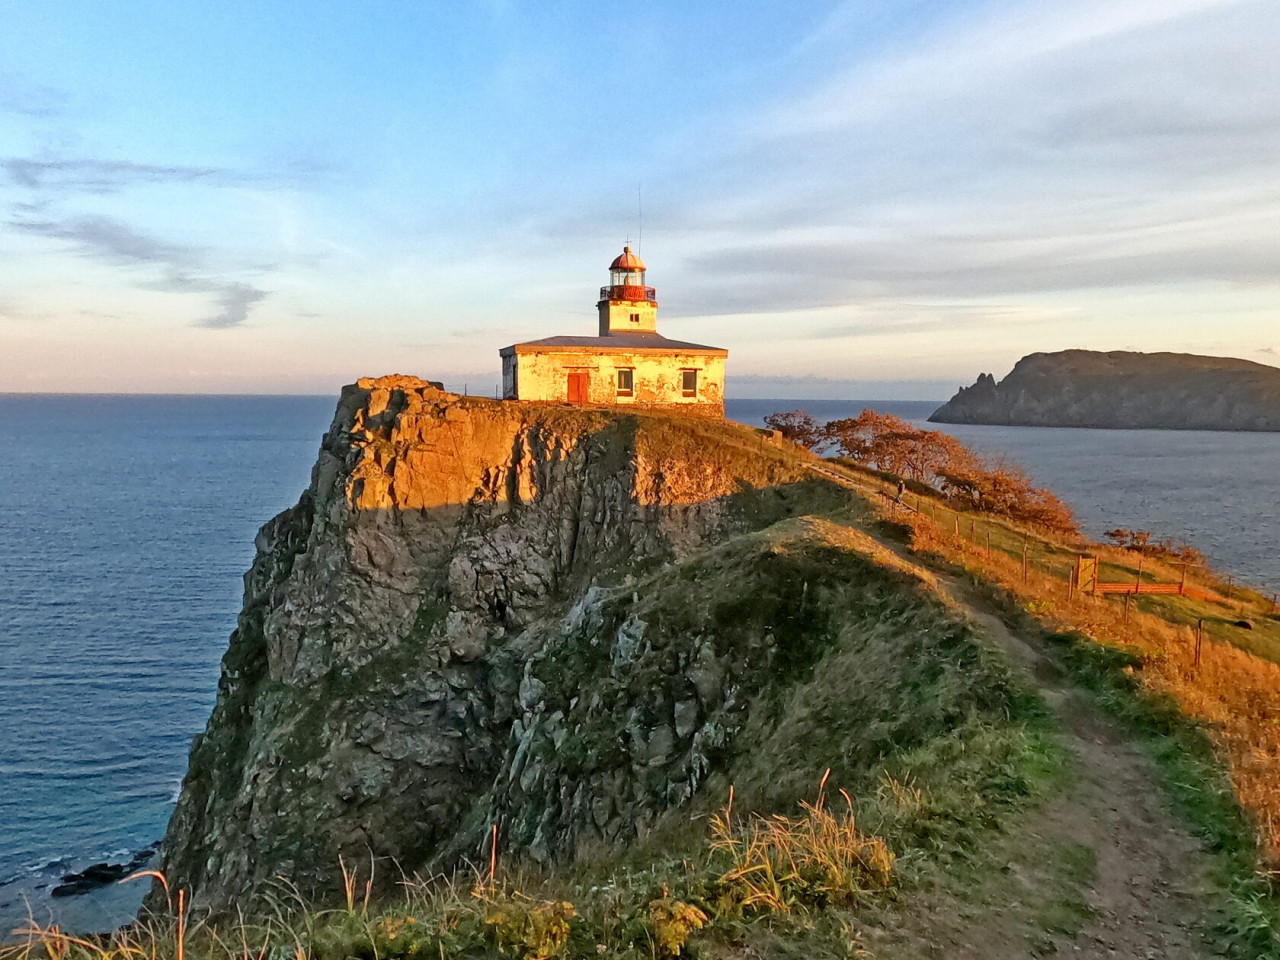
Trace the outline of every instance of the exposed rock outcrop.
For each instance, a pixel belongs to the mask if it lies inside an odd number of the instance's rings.
[[[1000,383],[984,372],[971,387],[963,388],[929,418],[933,422],[1030,426],[1265,431],[1280,431],[1280,369],[1243,360],[1169,353],[1100,352],[1072,350],[1055,353],[1035,353],[1022,358]]]
[[[387,858],[406,871],[431,871],[479,854],[490,823],[502,822],[507,843],[542,859],[567,856],[583,840],[624,838],[665,807],[689,796],[743,723],[745,696],[778,661],[800,662],[777,624],[812,602],[822,571],[759,579],[760,564],[778,566],[767,549],[744,561],[739,589],[726,597],[700,596],[674,644],[671,615],[647,601],[654,580],[703,549],[804,510],[833,489],[808,477],[801,452],[762,443],[756,432],[739,425],[457,397],[411,377],[363,380],[345,390],[300,503],[263,526],[207,730],[193,744],[190,767],[164,843],[164,870],[201,905],[224,910],[284,874],[308,894],[338,889],[338,859]],[[733,642],[699,624],[699,615],[733,622]],[[568,764],[580,773],[566,780],[555,773]],[[653,681],[636,684],[638,664]]]

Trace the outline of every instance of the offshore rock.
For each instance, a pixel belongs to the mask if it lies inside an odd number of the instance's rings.
[[[505,847],[544,859],[568,858],[582,841],[625,841],[668,806],[687,800],[744,723],[744,690],[763,683],[780,643],[766,620],[778,610],[759,604],[759,577],[778,566],[772,552],[756,550],[728,600],[712,592],[690,601],[737,629],[742,648],[728,649],[709,621],[688,620],[674,638],[662,591],[682,590],[682,564],[729,537],[782,520],[833,490],[807,473],[803,453],[761,443],[757,431],[727,423],[458,397],[414,377],[361,380],[345,389],[300,502],[262,527],[207,728],[193,743],[187,775],[164,842],[163,867],[171,885],[191,891],[194,905],[217,912],[246,905],[284,875],[305,895],[330,896],[342,888],[338,862],[379,862],[378,883],[390,887],[405,873],[430,873],[479,856],[492,823],[502,825]],[[804,603],[799,578],[790,578],[782,603]]]
[[[1027,355],[999,384],[986,372],[931,415],[931,422],[1020,426],[1271,431],[1280,430],[1280,369],[1244,360],[1170,353],[1068,351]]]

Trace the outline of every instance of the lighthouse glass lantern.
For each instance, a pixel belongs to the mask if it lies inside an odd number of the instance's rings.
[[[607,294],[602,290],[602,299],[638,301],[654,300],[653,290],[645,285],[646,270],[643,262],[627,245],[621,255],[614,260],[610,267],[610,283]]]

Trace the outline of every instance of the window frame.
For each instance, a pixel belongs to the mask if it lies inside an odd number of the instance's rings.
[[[634,367],[628,367],[626,368],[616,368],[615,375],[615,392],[618,397],[634,397]],[[622,382],[624,374],[626,375],[627,385],[624,387]]]
[[[680,370],[681,376],[681,390],[683,398],[696,398],[698,393],[698,370],[695,368],[684,368]],[[692,386],[688,385],[691,378],[692,380]]]

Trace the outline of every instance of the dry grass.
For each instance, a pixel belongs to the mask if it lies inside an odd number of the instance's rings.
[[[1013,593],[1025,608],[1051,629],[1078,631],[1096,642],[1133,651],[1142,663],[1133,676],[1149,692],[1170,696],[1185,716],[1206,723],[1225,763],[1238,801],[1251,816],[1269,873],[1280,874],[1280,665],[1223,640],[1205,635],[1197,658],[1196,630],[1188,626],[1190,603],[1180,604],[1164,597],[1153,603],[1133,603],[1127,614],[1122,600],[1080,595],[1069,588],[1070,571],[1079,552],[1095,553],[1114,571],[1132,579],[1135,560],[1126,551],[1094,544],[1068,542],[1011,527],[988,518],[935,510],[921,513],[897,509],[887,503],[878,507],[883,517],[908,526],[914,550],[934,553]],[[1270,599],[1242,591],[1214,619],[1220,624],[1244,613],[1266,614]],[[1147,560],[1143,578],[1177,581],[1178,572]],[[997,530],[992,551],[986,551],[986,531]],[[1025,575],[1021,554],[1023,542],[1030,544]],[[1222,581],[1209,577],[1215,587]]]
[[[485,875],[405,882],[400,903],[371,903],[372,864],[364,871],[341,863],[345,904],[337,910],[317,909],[287,892],[267,915],[216,923],[190,916],[186,890],[170,891],[166,877],[152,870],[134,876],[156,878],[169,896],[167,917],[153,917],[106,935],[77,936],[32,922],[17,932],[23,940],[0,948],[0,960],[398,960],[422,960],[458,956],[543,960],[592,957],[679,958],[692,938],[702,933],[716,937],[726,926],[735,937],[746,920],[851,904],[889,885],[894,858],[884,841],[858,832],[849,795],[840,791],[847,808],[838,814],[828,811],[821,788],[818,802],[802,804],[801,816],[750,817],[736,823],[731,804],[714,817],[698,863],[683,861],[677,895],[653,873],[614,876],[606,885],[567,888],[554,878],[517,870],[495,877],[496,862]]]
[[[757,912],[785,914],[802,907],[850,906],[862,895],[885,888],[889,883],[895,857],[882,839],[858,831],[852,798],[841,790],[846,809],[838,815],[827,809],[823,794],[816,803],[802,803],[803,815],[798,817],[754,815],[736,827],[732,818],[732,790],[727,808],[712,817],[712,850],[726,856],[730,865],[720,878],[719,912]]]

